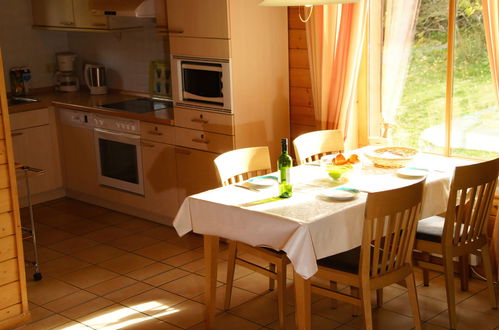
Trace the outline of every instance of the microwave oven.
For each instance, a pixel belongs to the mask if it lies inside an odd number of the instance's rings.
[[[175,105],[193,108],[219,111],[221,112],[232,113],[231,88],[231,71],[229,59],[219,59],[197,58],[172,55],[171,61],[173,88],[172,92]]]

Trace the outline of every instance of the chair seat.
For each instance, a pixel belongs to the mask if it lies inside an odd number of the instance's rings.
[[[354,274],[358,274],[359,270],[360,253],[361,249],[358,247],[332,256],[331,256],[320,259],[316,262],[320,266],[335,269]]]
[[[416,235],[416,239],[420,240],[424,240],[439,243],[441,243],[442,236],[444,223],[445,222],[445,218],[438,216],[433,216],[420,220],[418,223]]]

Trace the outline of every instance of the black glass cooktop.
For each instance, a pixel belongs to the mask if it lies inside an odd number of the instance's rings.
[[[102,105],[102,107],[111,109],[120,110],[128,112],[139,113],[146,113],[166,109],[173,107],[173,101],[151,99],[149,98],[138,98],[140,99],[135,99],[108,104]]]

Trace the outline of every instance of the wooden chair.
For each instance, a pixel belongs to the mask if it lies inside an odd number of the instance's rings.
[[[452,182],[445,217],[435,216],[421,220],[418,225],[415,244],[415,249],[428,257],[423,260],[418,260],[416,264],[423,269],[423,278],[425,287],[429,284],[429,277],[428,270],[443,272],[445,277],[450,328],[456,329],[457,322],[455,302],[454,269],[453,257],[459,257],[467,269],[469,254],[481,252],[486,274],[492,308],[497,308],[497,304],[492,277],[491,259],[489,252],[489,244],[486,232],[487,217],[491,207],[495,192],[499,170],[499,158],[493,160],[471,165],[456,167]],[[429,259],[430,254],[437,254],[442,256],[443,265],[434,263]],[[462,281],[468,281],[467,277],[463,276]],[[462,287],[466,287],[466,283],[462,283]]]
[[[350,295],[331,288],[322,287],[312,282],[312,292],[355,305],[363,309],[365,329],[372,329],[371,290],[378,290],[394,283],[404,283],[407,287],[416,329],[421,329],[421,324],[412,263],[412,251],[417,223],[420,218],[421,205],[424,180],[409,186],[397,189],[372,193],[368,195],[366,207],[361,246],[357,248],[335,255],[318,260],[319,270],[314,276],[320,279],[342,283],[356,289]]]
[[[227,284],[224,308],[229,310],[233,284],[235,267],[236,263],[266,276],[269,277],[269,290],[273,290],[275,286],[273,281],[277,282],[278,308],[280,329],[284,329],[285,312],[286,268],[289,260],[283,251],[276,251],[270,248],[254,247],[244,243],[235,241],[230,241],[228,255]],[[255,176],[267,174],[271,172],[271,165],[268,147],[254,147],[235,150],[227,152],[217,157],[214,161],[218,171],[220,181],[223,186],[237,183],[248,179]],[[242,258],[238,254],[247,253],[259,257],[269,263],[269,268],[267,269]]]
[[[319,160],[323,155],[335,153],[344,151],[344,147],[343,134],[341,130],[322,130],[303,134],[294,139],[293,143],[298,164],[302,164]]]

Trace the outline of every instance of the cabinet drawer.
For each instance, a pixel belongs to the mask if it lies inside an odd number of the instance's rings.
[[[16,236],[12,235],[0,239],[0,262],[6,260],[11,259],[16,257],[16,244],[15,237]]]
[[[163,125],[145,122],[141,122],[141,137],[144,139],[153,141],[158,142],[170,144],[175,144],[175,130],[173,126]]]
[[[176,144],[180,146],[218,153],[222,153],[233,149],[233,136],[188,129],[184,128],[176,127],[175,130],[175,134]]]
[[[50,123],[49,108],[45,108],[43,109],[33,110],[29,111],[21,112],[10,115],[11,130],[15,130],[38,126],[47,125]]]
[[[0,285],[3,285],[10,282],[13,282],[19,279],[19,273],[18,260],[16,257],[15,259],[11,259],[3,262],[0,262]]]
[[[7,212],[9,213],[4,213],[0,214],[0,238],[14,234],[14,218],[12,212]]]
[[[231,115],[215,113],[203,111],[191,110],[180,108],[174,108],[174,117],[176,126],[218,133],[230,135],[234,135],[233,130],[233,116]]]

